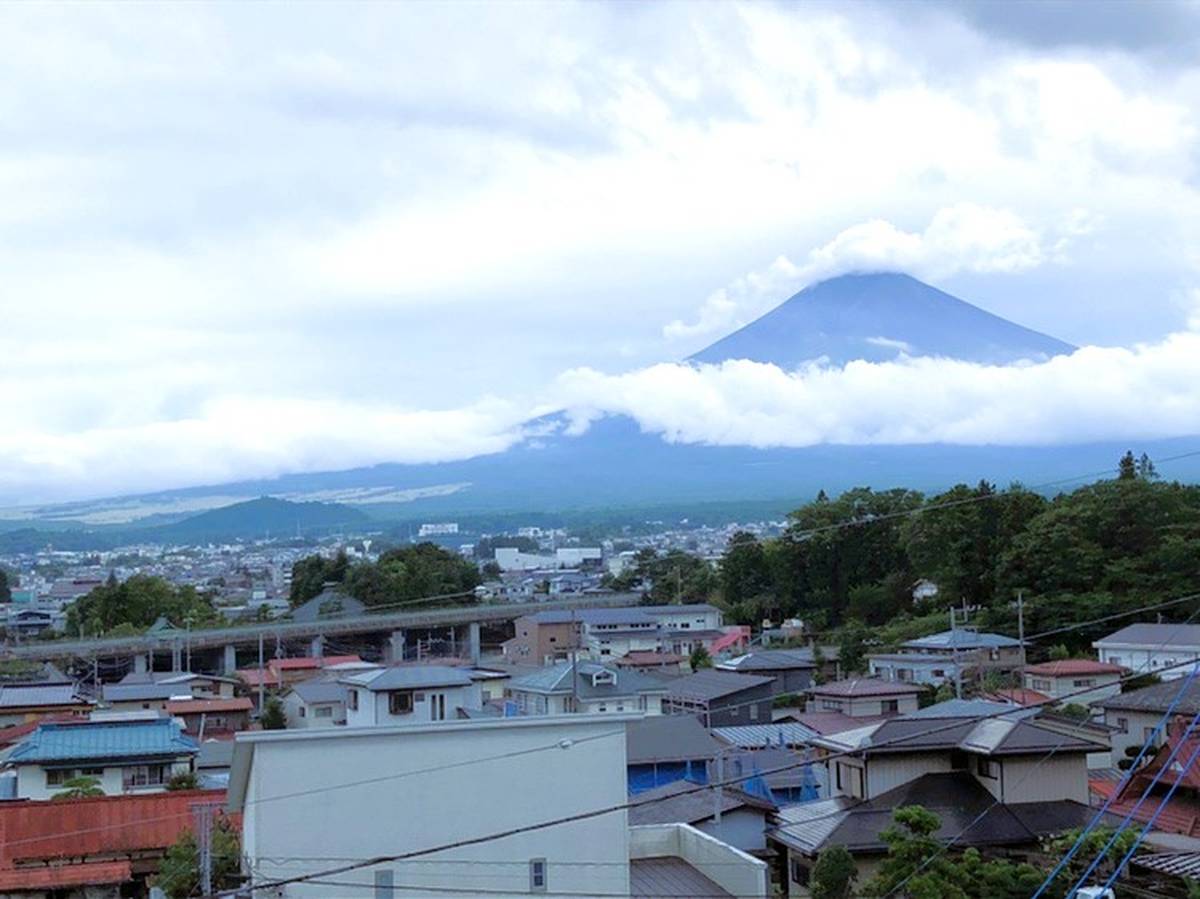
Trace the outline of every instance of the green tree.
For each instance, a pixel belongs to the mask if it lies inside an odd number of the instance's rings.
[[[1119,459],[1118,474],[1118,480],[1131,480],[1137,478],[1137,465],[1132,451],[1128,451]]]
[[[282,705],[278,698],[272,697],[267,699],[260,717],[260,725],[265,730],[281,730],[287,728],[286,714]]]
[[[68,779],[63,784],[64,789],[54,794],[51,798],[55,801],[63,801],[102,796],[106,795],[100,785],[99,779],[87,776],[81,776]]]
[[[196,894],[200,886],[199,851],[194,834],[187,829],[167,851],[160,864],[154,885],[160,887],[171,899],[182,899]],[[214,824],[212,831],[212,884],[214,889],[225,890],[239,886],[240,859],[241,849],[237,830],[227,818],[221,817]]]
[[[360,562],[350,567],[345,576],[344,590],[368,606],[374,607],[429,597],[471,593],[481,582],[480,572],[474,563],[433,543],[426,542],[387,551],[375,562]]]
[[[78,634],[82,630],[89,635],[107,634],[118,628],[118,633],[142,633],[161,616],[177,624],[190,619],[194,628],[220,624],[223,620],[208,597],[199,593],[191,586],[176,586],[160,577],[138,574],[119,584],[111,574],[107,581],[76,601],[69,609],[67,615],[67,633]]]
[[[870,633],[866,626],[860,621],[852,621],[840,630],[837,646],[839,651],[838,660],[844,674],[859,673],[866,669],[866,643]]]
[[[731,537],[720,566],[720,580],[722,597],[727,603],[734,604],[744,602],[768,592],[770,585],[770,574],[763,546],[754,534],[740,530]]]
[[[713,662],[707,649],[703,646],[697,646],[691,653],[689,659],[689,664],[693,671],[697,671],[706,668],[712,668]]]
[[[1066,645],[1060,643],[1051,647],[1048,654],[1049,660],[1054,661],[1062,661],[1071,658],[1071,652]]]
[[[301,559],[293,564],[289,601],[293,608],[320,594],[327,583],[339,583],[344,580],[350,565],[349,560],[344,550],[340,550],[331,560],[319,555],[312,555]]]
[[[194,790],[199,788],[199,781],[197,775],[193,772],[180,772],[171,776],[166,786],[167,791],[175,791]]]
[[[845,847],[838,845],[833,845],[821,851],[812,871],[809,888],[813,899],[850,899],[852,885],[857,873],[853,857]]]
[[[11,601],[11,587],[8,572],[4,569],[0,567],[0,603],[7,603]]]

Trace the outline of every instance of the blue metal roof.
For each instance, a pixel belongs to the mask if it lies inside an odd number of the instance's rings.
[[[985,648],[1020,647],[1020,642],[1013,638],[997,634],[960,629],[955,629],[904,642],[903,647],[918,649],[939,650],[955,649],[962,650]]]
[[[89,760],[174,757],[198,753],[198,743],[183,734],[181,724],[170,717],[152,720],[113,722],[43,723],[10,753],[8,761],[13,764],[31,764]]]

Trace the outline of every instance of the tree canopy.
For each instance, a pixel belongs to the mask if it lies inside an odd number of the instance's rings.
[[[111,575],[107,581],[76,601],[68,610],[66,624],[68,634],[78,634],[82,629],[88,636],[114,633],[142,633],[161,616],[182,629],[188,621],[194,628],[221,624],[222,619],[209,598],[199,593],[192,586],[177,586],[160,577],[137,574],[120,583]]]
[[[386,605],[429,597],[468,593],[481,583],[480,572],[473,562],[430,542],[395,548],[381,555],[376,562],[358,562],[349,567],[343,583],[344,590],[370,607]]]

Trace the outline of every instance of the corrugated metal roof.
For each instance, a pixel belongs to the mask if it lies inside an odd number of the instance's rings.
[[[768,746],[795,746],[806,745],[820,733],[800,723],[792,722],[783,723],[720,727],[712,729],[715,735],[733,745],[748,748],[758,748]]]
[[[65,761],[152,757],[173,757],[197,753],[198,747],[194,740],[185,736],[179,723],[172,718],[126,722],[90,722],[43,724],[9,754],[8,762],[16,765],[61,762]]]
[[[660,897],[732,897],[730,893],[682,859],[674,856],[656,857],[630,860],[631,899],[656,899]]]
[[[0,870],[0,891],[22,891],[39,892],[79,886],[123,884],[132,879],[132,864],[128,861],[108,861],[102,862],[63,864],[22,868],[11,870]]]
[[[1021,645],[1019,640],[998,634],[960,629],[953,629],[907,641],[900,645],[909,648],[925,650],[946,650],[953,649],[964,650],[986,648],[998,648],[1017,647]]]
[[[85,700],[80,699],[73,684],[39,684],[27,685],[0,686],[0,708],[15,708],[41,706],[70,705],[84,704]]]
[[[733,658],[715,665],[718,669],[735,671],[740,673],[745,672],[785,670],[807,670],[816,668],[812,651],[805,649],[793,650],[762,650]]]
[[[1133,857],[1132,863],[1157,872],[1193,880],[1200,880],[1200,852],[1176,852],[1172,853],[1155,853]]]

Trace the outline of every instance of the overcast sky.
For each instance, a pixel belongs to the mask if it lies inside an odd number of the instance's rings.
[[[1037,372],[1024,386],[1053,426],[1032,436],[1039,442],[1097,436],[1103,418],[1058,422],[1054,411],[1077,406],[1053,389],[1121,361],[1142,373],[1117,386],[1134,398],[1152,382],[1163,408],[1131,407],[1125,429],[1150,436],[1187,432],[1198,382],[1185,364],[1195,346],[1200,234],[1196,112],[1200,107],[1200,5],[1043,3],[763,4],[644,3],[96,4],[0,6],[0,256],[6,317],[0,335],[0,501],[15,502],[116,493],[318,468],[450,458],[503,448],[529,413],[561,405],[634,414],[649,427],[698,439],[743,440],[736,421],[700,428],[709,410],[671,403],[687,372],[667,366],[783,300],[809,280],[860,267],[900,267],[987,309],[1081,346],[1142,348],[1124,355],[1085,354],[1072,375]],[[791,419],[747,442],[800,444],[847,434],[865,439],[984,439],[1012,416],[967,433],[935,411],[863,422],[861,408],[817,433]],[[740,376],[701,372],[734,408],[747,399]],[[826,372],[824,407],[852,409],[856,396]],[[1007,375],[983,372],[970,390],[1013,392]],[[692,419],[668,427],[645,402]],[[776,371],[789,384],[811,393],[812,380]]]

